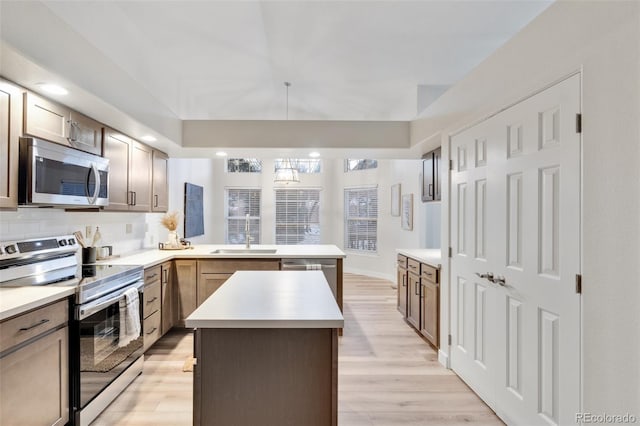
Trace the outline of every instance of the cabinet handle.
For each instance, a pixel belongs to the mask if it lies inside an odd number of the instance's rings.
[[[147,277],[150,280],[158,276],[158,274],[156,273],[153,274]]]
[[[419,295],[420,293],[419,294],[419,289],[420,285],[419,284],[415,286],[415,290],[414,293],[415,295]]]
[[[433,184],[429,184],[428,187],[428,194],[429,196],[433,196]]]
[[[403,275],[402,278],[402,286],[405,287],[406,287],[406,275]]]
[[[422,300],[425,296],[425,292],[423,292],[423,285],[420,285],[420,289],[419,291],[420,297]]]
[[[136,206],[137,202],[137,195],[136,191],[133,191],[133,205]]]
[[[427,271],[423,272],[424,274],[428,276],[432,276],[433,274],[430,272],[425,272]]]
[[[157,300],[157,296],[154,296],[154,297],[146,302],[147,304],[151,304],[152,303],[156,300]]]
[[[157,330],[157,327],[154,327],[153,329],[146,333],[146,335],[150,335],[151,334]]]
[[[24,327],[19,329],[19,331],[27,331],[44,324],[49,322],[51,320],[47,319],[42,319],[42,320],[28,327]]]
[[[156,193],[154,196],[154,207],[158,207],[158,196]]]

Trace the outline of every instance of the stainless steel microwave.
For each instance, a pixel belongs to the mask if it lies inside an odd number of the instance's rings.
[[[24,206],[50,206],[79,207],[104,206],[108,205],[109,160],[99,156],[83,152],[69,147],[34,138],[20,138],[19,153],[19,181],[18,204]]]

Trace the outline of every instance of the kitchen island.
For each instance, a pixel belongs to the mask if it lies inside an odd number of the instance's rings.
[[[186,327],[195,327],[194,406],[194,425],[337,425],[338,329],[344,326],[344,318],[321,271],[238,271],[186,319]]]

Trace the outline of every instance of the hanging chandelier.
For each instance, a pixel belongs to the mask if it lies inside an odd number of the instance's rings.
[[[275,173],[274,183],[283,184],[298,183],[300,182],[298,169],[293,167],[291,159],[285,158],[278,166]],[[286,118],[288,121],[289,88],[292,84],[289,82],[284,82],[286,93]]]

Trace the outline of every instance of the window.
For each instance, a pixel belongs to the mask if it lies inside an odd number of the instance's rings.
[[[377,168],[377,160],[367,159],[345,159],[345,172],[360,170],[371,169]]]
[[[377,228],[378,206],[378,194],[377,187],[372,188],[361,188],[345,189],[344,193],[345,195],[345,248],[349,250],[368,252],[377,252]]]
[[[320,189],[275,189],[276,205],[276,229],[275,234],[276,240],[276,244],[320,244],[320,238],[319,207],[320,205]]]
[[[232,173],[262,173],[262,161],[258,159],[252,158],[229,158],[227,161],[227,172]]]
[[[226,222],[226,229],[225,242],[228,244],[244,244],[246,241],[246,215],[249,214],[249,234],[251,238],[251,244],[260,244],[260,225],[261,203],[261,190],[248,188],[228,188],[225,190]]]
[[[320,173],[321,171],[321,159],[275,159],[275,171],[282,167],[287,167],[287,162],[290,162],[291,166],[295,169],[297,169],[299,173],[307,173],[305,174]]]

